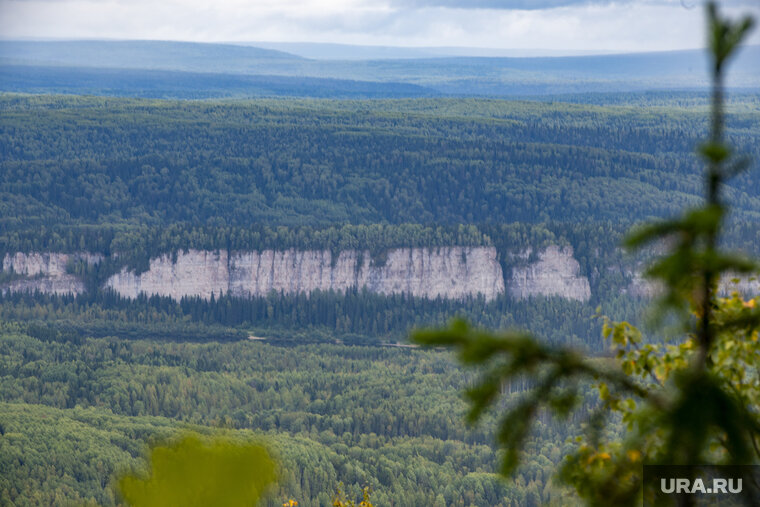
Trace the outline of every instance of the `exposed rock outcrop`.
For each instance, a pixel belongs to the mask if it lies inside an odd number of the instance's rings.
[[[580,265],[573,257],[573,251],[571,247],[561,248],[553,244],[539,253],[537,261],[526,265],[518,265],[513,267],[508,286],[510,295],[515,298],[522,299],[534,296],[558,296],[568,299],[583,301],[589,301],[591,294],[589,280],[585,277],[580,275]]]
[[[125,268],[108,279],[105,285],[125,297],[134,298],[140,294],[168,296],[177,299],[187,295],[208,298],[213,294],[218,295],[227,293],[229,286],[228,255],[225,250],[215,251],[205,251],[191,250],[185,253],[179,252],[174,259],[172,255],[165,255],[151,260],[149,270],[139,274],[129,271]]]
[[[85,252],[69,254],[61,253],[40,253],[36,252],[28,253],[18,252],[12,255],[7,253],[3,258],[2,271],[7,274],[12,273],[19,276],[18,277],[0,285],[0,291],[4,292],[9,291],[13,292],[26,291],[30,292],[37,291],[47,293],[64,294],[69,293],[78,294],[85,290],[84,282],[77,276],[67,273],[67,268],[70,262],[78,262],[83,261],[90,265],[102,261],[102,256]]]
[[[213,294],[228,293],[240,296],[259,296],[274,291],[290,294],[318,290],[344,291],[356,287],[383,294],[401,293],[430,298],[440,297],[456,299],[481,294],[489,300],[504,292],[504,278],[494,249],[490,247],[441,247],[437,248],[403,248],[390,250],[383,264],[374,263],[368,251],[345,250],[334,260],[331,252],[326,250],[296,250],[228,253],[224,251],[213,252],[192,250],[178,253],[175,260],[166,255],[151,260],[149,270],[139,275],[125,270],[108,279],[106,286],[127,297],[135,297],[141,292],[180,298],[188,294],[208,298]]]
[[[755,274],[751,276],[745,275],[736,275],[732,276],[728,275],[724,275],[719,284],[718,290],[720,295],[725,296],[729,296],[732,292],[737,292],[745,297],[754,297],[760,294],[760,275]]]
[[[736,292],[745,297],[753,297],[760,293],[760,279],[759,275],[738,275],[724,274],[718,285],[718,295],[725,297],[730,295],[731,293]],[[633,296],[650,299],[664,294],[664,285],[659,281],[645,278],[640,270],[629,272],[631,279],[630,283],[624,290],[624,292]]]
[[[136,273],[125,268],[107,279],[105,286],[126,297],[135,298],[141,293],[162,295],[178,299],[184,296],[199,296],[204,298],[227,293],[243,297],[263,296],[273,291],[290,294],[332,290],[342,292],[356,288],[383,294],[407,294],[419,297],[458,299],[479,295],[490,301],[506,291],[513,297],[556,296],[585,301],[590,297],[589,281],[580,274],[578,262],[572,257],[572,248],[551,246],[538,253],[538,261],[529,263],[529,251],[523,251],[514,258],[518,261],[506,281],[494,247],[451,247],[389,249],[382,260],[372,258],[368,251],[347,250],[334,254],[327,250],[272,250],[241,252],[187,250],[151,259],[148,271]],[[2,271],[12,274],[0,287],[2,291],[39,291],[51,293],[79,293],[85,290],[84,281],[66,271],[72,261],[92,264],[104,260],[99,254],[17,253],[5,255]]]
[[[650,299],[662,294],[663,288],[661,284],[657,281],[645,278],[641,270],[635,270],[627,273],[631,278],[631,280],[627,287],[623,288],[623,292],[632,296]]]

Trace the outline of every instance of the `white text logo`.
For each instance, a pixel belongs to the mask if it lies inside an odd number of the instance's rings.
[[[686,478],[669,479],[661,478],[661,490],[663,493],[670,494],[674,493],[678,494],[685,493],[689,494],[700,493],[712,494],[719,493],[740,493],[742,490],[742,478],[734,479],[713,478],[711,487],[706,487],[702,478],[696,478],[693,482]]]

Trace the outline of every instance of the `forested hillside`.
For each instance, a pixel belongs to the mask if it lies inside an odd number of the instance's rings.
[[[210,103],[4,95],[0,100],[0,140],[3,231],[75,224],[126,226],[190,223],[215,226],[368,224],[373,223],[469,224],[556,220],[578,222],[608,220],[629,224],[647,217],[668,215],[696,200],[700,182],[693,150],[705,130],[704,114],[684,108],[639,109],[623,107],[475,100],[349,102],[273,101]],[[760,111],[738,107],[728,120],[731,143],[760,159]],[[759,216],[758,173],[750,171],[734,181],[729,196],[744,217]]]
[[[71,253],[59,276],[77,277],[84,285],[77,295],[11,291],[12,282],[43,280],[45,273],[22,274],[5,268],[0,277],[0,471],[0,504],[39,505],[73,502],[113,505],[112,475],[126,466],[141,466],[143,445],[185,429],[208,433],[222,430],[243,439],[263,439],[281,463],[280,483],[267,501],[274,507],[293,497],[303,506],[328,506],[341,480],[353,496],[369,484],[376,505],[538,505],[573,501],[550,480],[550,472],[575,445],[570,441],[596,396],[584,385],[580,412],[561,424],[545,416],[528,442],[529,455],[514,482],[505,483],[494,475],[500,456],[493,448],[493,419],[472,429],[464,426],[461,389],[474,379],[471,371],[457,367],[448,353],[404,347],[411,328],[443,324],[456,314],[488,328],[530,328],[547,343],[572,345],[605,360],[597,309],[614,318],[639,322],[647,299],[633,290],[643,259],[653,252],[630,258],[619,247],[624,230],[643,219],[668,216],[698,200],[702,182],[693,149],[706,130],[704,97],[697,93],[568,96],[566,101],[509,101],[481,99],[178,101],[2,94],[0,102],[0,260],[20,253]],[[127,299],[106,288],[108,278],[124,270],[145,273],[158,255],[174,260],[187,249],[233,252],[276,250],[359,251],[381,266],[391,248],[456,246],[492,248],[506,280],[514,268],[531,268],[548,246],[568,248],[566,258],[590,287],[590,298],[479,296],[451,299],[375,293],[360,289],[290,294],[276,292],[245,298],[223,293],[175,298],[144,295]],[[749,252],[757,252],[760,233],[760,174],[748,170],[726,190],[736,210],[722,240]],[[760,160],[760,97],[743,93],[732,100],[727,125],[731,143]],[[528,385],[520,382],[504,387],[515,401]]]
[[[638,265],[618,248],[621,235],[631,224],[653,216],[666,216],[696,200],[701,183],[692,150],[705,129],[703,98],[697,94],[656,95],[654,105],[641,95],[609,97],[608,102],[639,106],[479,100],[313,101],[184,102],[44,96],[1,96],[0,252],[90,252],[105,255],[103,263],[67,266],[68,271],[84,278],[88,293],[76,305],[116,311],[145,303],[120,301],[101,292],[106,279],[124,266],[145,272],[152,258],[186,249],[244,251],[269,249],[366,250],[380,263],[386,250],[399,247],[495,246],[506,278],[523,252],[538,252],[549,244],[570,245],[592,292],[587,305],[558,301],[528,303],[503,297],[492,303],[429,301],[364,293],[321,293],[312,298],[274,294],[247,300],[232,298],[151,303],[176,319],[261,332],[272,337],[306,328],[314,336],[381,341],[403,340],[410,326],[442,321],[457,312],[493,328],[530,323],[541,328],[546,339],[582,343],[592,349],[598,348],[598,328],[588,319],[601,302],[606,313],[634,316],[641,304],[627,295]],[[749,171],[735,181],[729,195],[738,208],[725,240],[747,251],[756,250],[760,207],[758,172]],[[757,96],[743,94],[733,100],[727,126],[733,143],[760,160],[760,113]],[[5,303],[14,318],[24,313],[9,293]],[[53,298],[72,322],[79,320],[70,304]],[[3,273],[5,282],[18,275]]]
[[[537,505],[558,498],[562,491],[550,485],[551,469],[569,447],[564,442],[573,426],[548,420],[544,429],[532,440],[536,457],[527,462],[514,484],[505,484],[493,473],[498,457],[490,446],[491,423],[467,430],[462,419],[465,403],[457,396],[467,379],[446,354],[413,350],[350,347],[333,345],[281,347],[252,342],[196,344],[85,338],[71,341],[72,335],[57,333],[29,337],[22,327],[4,325],[0,342],[0,407],[0,466],[5,471],[0,478],[0,499],[5,503],[48,505],[55,502],[95,500],[102,505],[113,505],[114,497],[109,487],[110,475],[127,465],[138,465],[143,441],[169,435],[177,427],[208,432],[211,426],[262,440],[283,462],[279,485],[266,505],[281,505],[286,498],[296,498],[304,506],[327,505],[339,481],[353,493],[368,484],[378,505]]]
[[[129,70],[102,68],[14,65],[0,65],[0,90],[13,92],[100,95],[123,97],[194,99],[286,96],[339,99],[362,99],[408,97],[427,97],[439,95],[435,90],[415,84],[362,81],[345,79],[267,75],[251,75],[217,74],[163,70]]]

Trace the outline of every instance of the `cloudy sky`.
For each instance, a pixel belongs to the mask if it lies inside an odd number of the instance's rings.
[[[298,41],[399,46],[455,46],[522,49],[629,51],[664,50],[702,47],[703,20],[702,0],[0,0],[0,38],[89,38],[209,41]],[[725,0],[722,4],[727,13],[749,12],[760,18],[760,0]],[[760,30],[755,30],[751,43],[760,44]]]

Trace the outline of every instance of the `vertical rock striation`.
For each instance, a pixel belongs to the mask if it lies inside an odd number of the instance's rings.
[[[571,247],[560,248],[554,244],[539,253],[538,261],[522,266],[514,266],[508,286],[510,295],[516,299],[523,299],[534,296],[556,296],[581,301],[589,301],[591,294],[588,278],[580,276],[580,265],[573,257],[573,251]]]
[[[398,248],[387,251],[383,260],[373,259],[368,250],[346,250],[335,254],[327,250],[271,250],[240,252],[190,250],[151,259],[148,271],[136,273],[125,268],[108,278],[104,286],[126,297],[135,298],[141,293],[167,296],[177,299],[187,296],[199,296],[204,298],[227,293],[242,297],[263,296],[273,291],[287,294],[308,293],[317,290],[343,292],[356,288],[382,294],[408,294],[416,297],[458,299],[480,295],[489,301],[506,292],[512,297],[556,296],[583,301],[590,299],[589,281],[579,274],[580,270],[571,248],[551,246],[539,253],[537,262],[527,263],[527,255],[517,256],[523,260],[513,269],[506,281],[494,247],[468,247],[452,246],[432,248]],[[71,262],[98,263],[104,258],[100,255],[84,253],[38,253],[5,254],[2,267],[7,281],[0,285],[0,291],[39,291],[59,294],[84,292],[84,281],[66,271]]]
[[[3,259],[2,268],[3,273],[16,275],[18,277],[0,285],[0,292],[31,292],[38,291],[46,293],[63,294],[71,293],[76,294],[84,292],[85,288],[84,282],[78,277],[66,271],[71,262],[84,262],[91,265],[101,262],[103,257],[99,255],[83,252],[70,254],[60,253],[38,252],[26,253],[18,252],[13,254],[6,254]]]
[[[415,296],[431,298],[439,297],[459,299],[480,294],[490,301],[504,292],[504,280],[495,249],[488,247],[443,247],[439,248],[402,248],[389,251],[384,263],[374,263],[368,251],[345,250],[339,253],[335,259],[329,250],[273,250],[228,253],[224,251],[212,252],[192,250],[178,253],[175,262],[167,255],[151,260],[149,271],[137,274],[124,270],[108,279],[106,286],[127,297],[135,297],[140,293],[165,295],[177,298],[187,295],[209,298],[211,294],[228,293],[238,296],[261,296],[273,291],[289,294],[331,290],[343,292],[353,288],[362,288],[382,294],[403,293]]]
[[[208,299],[213,294],[217,296],[227,293],[229,285],[228,256],[227,251],[205,251],[191,250],[185,253],[177,252],[176,259],[167,254],[151,260],[149,270],[138,275],[124,268],[107,280],[105,286],[128,298],[135,298],[140,294],[168,296],[178,300],[185,296],[200,296]]]

